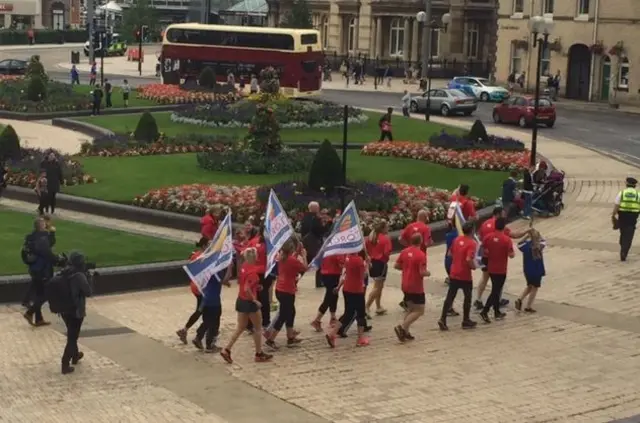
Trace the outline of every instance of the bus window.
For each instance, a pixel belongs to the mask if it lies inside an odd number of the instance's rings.
[[[302,34],[301,37],[301,44],[303,45],[307,45],[318,44],[318,38],[317,34]]]
[[[172,43],[181,44],[209,45],[231,47],[258,48],[284,50],[294,50],[294,41],[293,36],[286,34],[269,34],[249,32],[218,31],[200,30],[188,30],[170,29],[167,33],[167,40]]]
[[[301,62],[303,70],[303,71],[307,73],[313,73],[317,71],[318,71],[318,65],[316,61],[303,61]]]

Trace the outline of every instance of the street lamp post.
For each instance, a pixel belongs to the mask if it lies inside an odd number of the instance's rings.
[[[442,29],[445,33],[451,20],[451,17],[449,13],[445,13],[441,19],[441,23],[438,23],[436,20],[432,19],[431,0],[425,0],[425,11],[418,12],[416,16],[417,21],[423,24],[423,37],[422,60],[422,76],[427,75],[427,99],[425,111],[425,120],[430,121],[430,109],[431,103],[430,98],[432,65],[431,38],[433,29]]]
[[[548,40],[554,25],[553,19],[539,16],[535,16],[530,19],[529,24],[533,39],[533,47],[538,48],[538,52],[536,66],[536,77],[534,103],[534,112],[532,134],[532,139],[530,163],[532,167],[536,165],[537,145],[538,121],[540,91],[541,69],[542,59],[544,52],[548,47]]]

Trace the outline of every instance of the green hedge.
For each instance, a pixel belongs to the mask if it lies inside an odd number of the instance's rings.
[[[63,30],[59,31],[44,29],[46,30],[35,30],[35,44],[58,44],[62,36],[65,42],[72,43],[83,43],[88,40],[88,36],[86,30]],[[27,45],[29,42],[27,31],[5,30],[0,30],[0,45]]]

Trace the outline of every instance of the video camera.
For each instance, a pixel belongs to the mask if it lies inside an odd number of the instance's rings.
[[[99,273],[94,270],[98,267],[95,262],[86,261],[86,256],[82,268],[77,269],[81,271],[89,278],[99,276]],[[69,266],[70,267],[74,265],[70,261],[68,256],[64,253],[59,255],[58,260],[57,267],[65,267]]]

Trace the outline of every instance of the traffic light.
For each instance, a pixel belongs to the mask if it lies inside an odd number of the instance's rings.
[[[141,39],[144,40],[148,34],[148,27],[147,25],[143,25],[142,27],[141,25]]]

